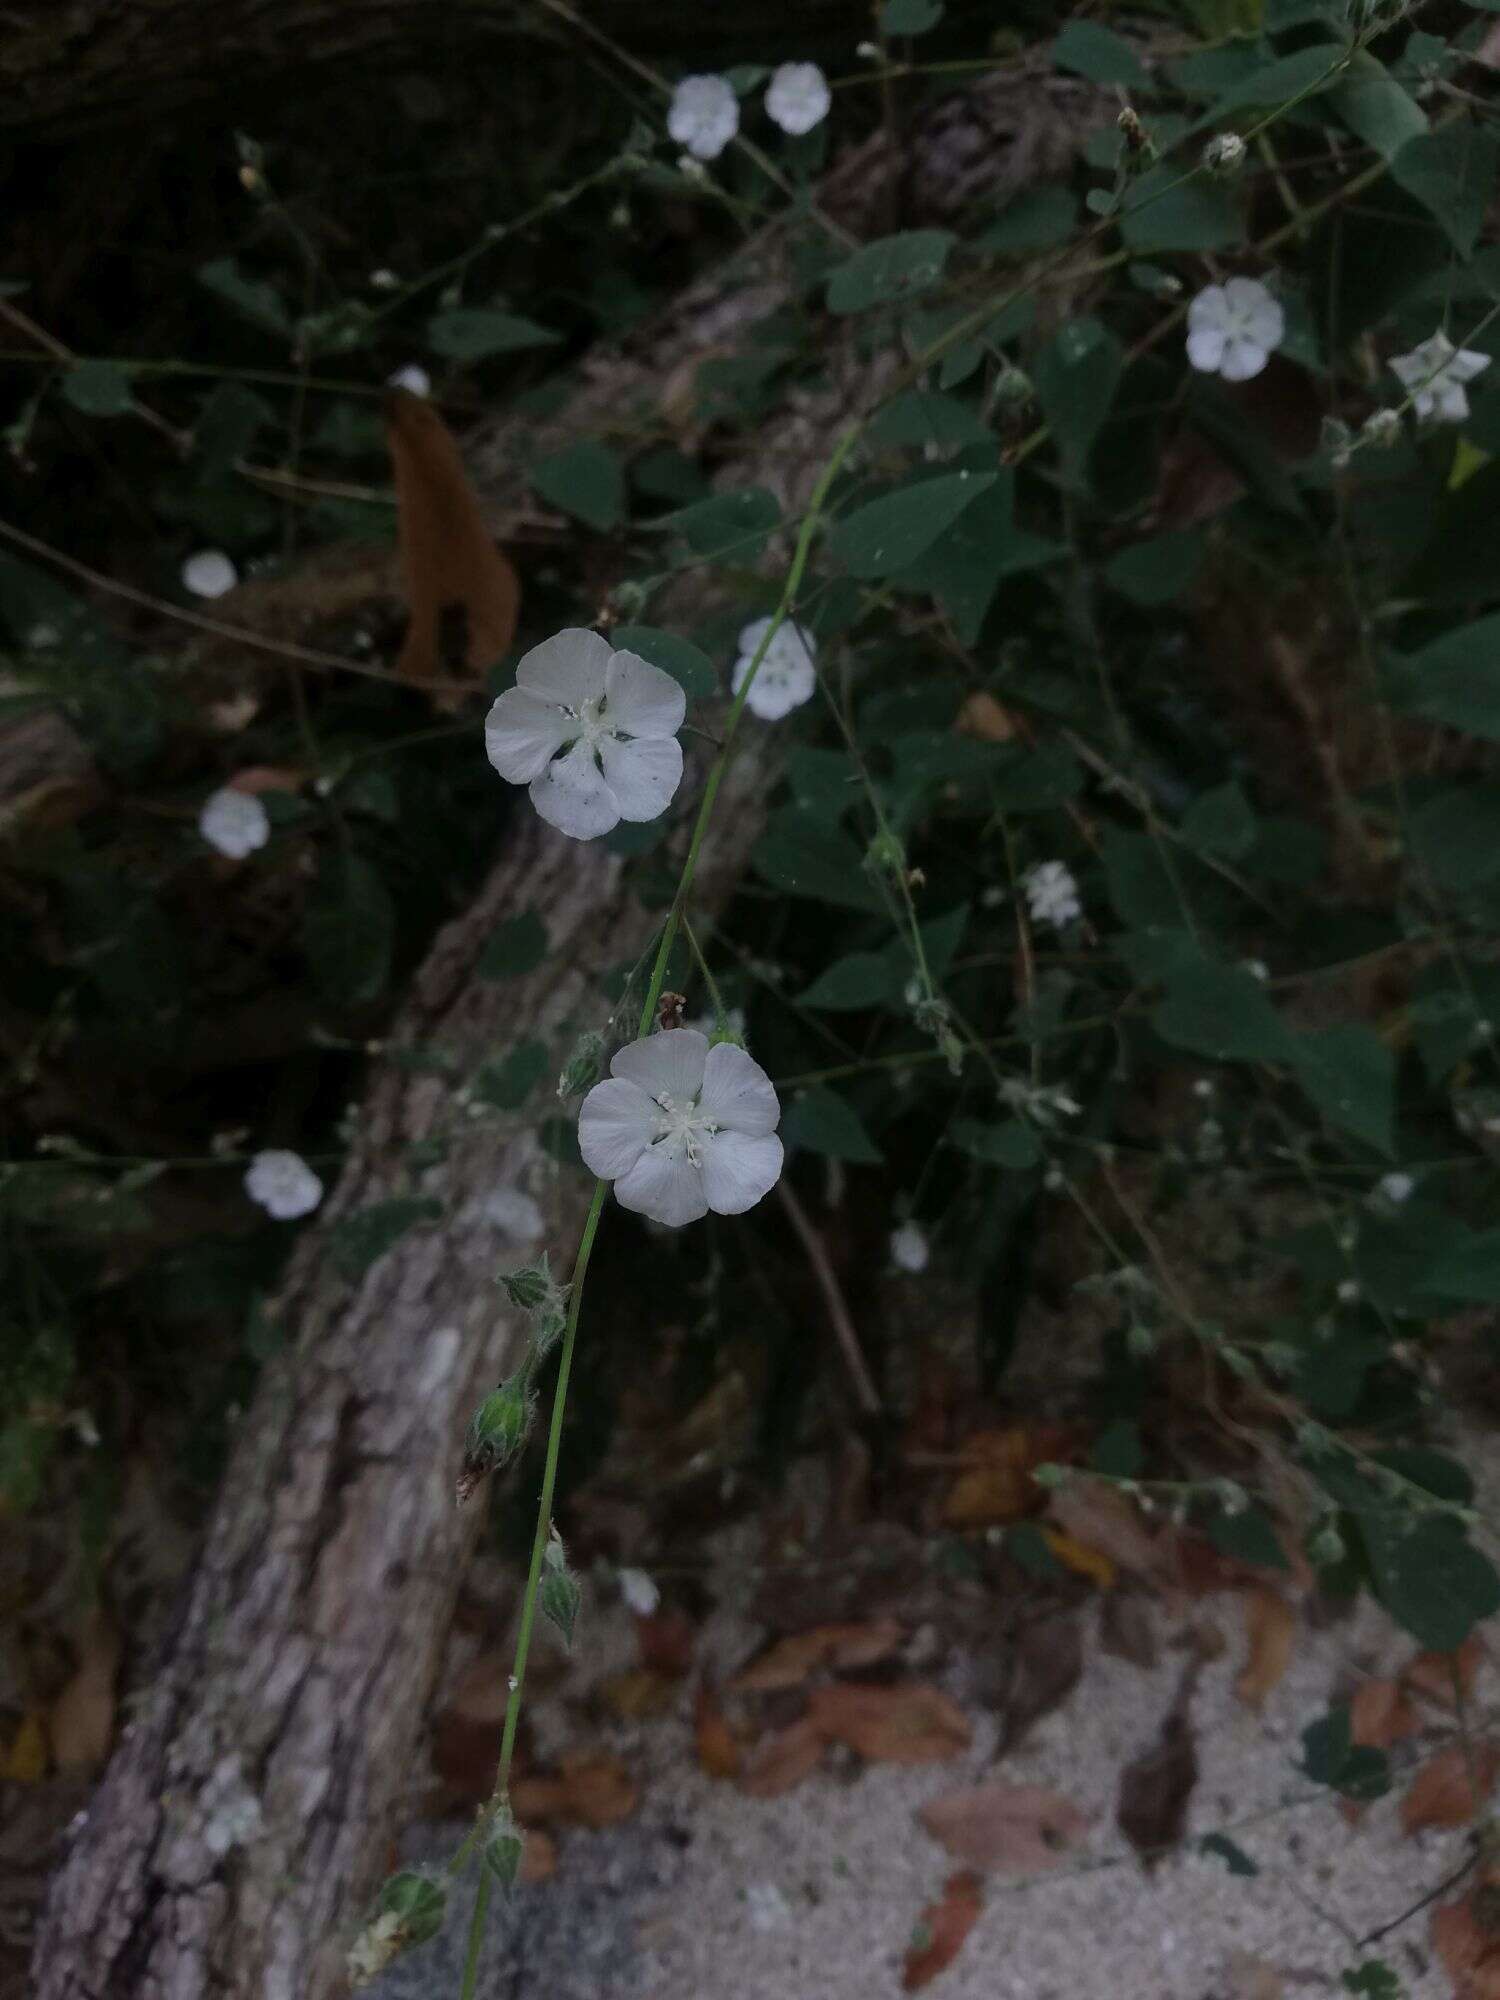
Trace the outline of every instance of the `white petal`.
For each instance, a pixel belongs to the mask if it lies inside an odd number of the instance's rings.
[[[668,674],[628,651],[612,654],[606,677],[607,700],[603,716],[610,726],[635,737],[674,738],[685,720],[686,700],[682,687]]]
[[[610,736],[600,739],[599,754],[606,779],[614,793],[620,818],[634,822],[653,821],[667,808],[680,783],[683,771],[683,752],[676,738],[647,738],[624,741]]]
[[[592,839],[610,831],[621,819],[614,792],[596,766],[592,749],[582,740],[563,756],[558,758],[529,786],[530,797],[541,818],[574,839]]]
[[[760,1201],[781,1177],[784,1156],[782,1142],[775,1136],[753,1136],[726,1129],[703,1142],[701,1180],[708,1204],[717,1214],[741,1214]]]
[[[772,623],[771,616],[756,619],[745,625],[740,632],[738,642],[739,650],[742,655],[753,656]]]
[[[199,831],[206,842],[220,853],[232,859],[241,859],[266,844],[270,834],[270,823],[264,804],[257,795],[227,785],[209,796],[199,815]]]
[[[747,698],[747,704],[754,714],[769,722],[779,720],[810,698],[816,687],[816,670],[806,654],[794,662],[775,655],[774,648],[763,657]],[[753,655],[745,655],[737,661],[732,678],[733,692],[740,691],[750,671]]]
[[[387,378],[388,386],[403,389],[414,395],[425,398],[431,395],[431,379],[428,371],[419,364],[412,363],[404,365]]]
[[[1267,293],[1243,318],[1241,330],[1243,334],[1269,352],[1280,346],[1285,332],[1285,315],[1281,304]]]
[[[587,1095],[580,1110],[577,1132],[580,1153],[589,1170],[602,1178],[615,1179],[630,1171],[656,1136],[657,1112],[648,1094],[633,1082],[616,1078],[598,1083]]]
[[[1441,421],[1452,423],[1463,423],[1468,419],[1470,408],[1465,388],[1459,383],[1446,379],[1435,385],[1436,414]]]
[[[485,748],[489,761],[501,777],[512,783],[528,783],[542,773],[560,749],[577,738],[582,726],[553,702],[546,702],[518,686],[502,693],[492,705],[485,723]]]
[[[1236,276],[1229,279],[1222,289],[1228,313],[1237,319],[1242,319],[1254,313],[1272,298],[1268,289],[1261,281],[1243,276]]]
[[[701,1112],[719,1126],[748,1135],[763,1136],[774,1131],[779,1121],[780,1108],[775,1089],[763,1068],[742,1048],[726,1042],[710,1048],[705,1062],[699,1103]]]
[[[1472,350],[1461,350],[1453,356],[1448,369],[1449,374],[1460,382],[1467,382],[1475,378],[1491,365],[1491,356]]]
[[[1192,367],[1201,372],[1214,373],[1218,372],[1224,353],[1226,338],[1222,328],[1206,326],[1189,332],[1186,343],[1187,354]]]
[[[612,650],[603,636],[585,628],[567,628],[530,650],[517,665],[516,684],[545,700],[575,708],[603,693]]]
[[[709,1050],[707,1037],[694,1029],[680,1028],[649,1035],[622,1047],[611,1060],[611,1075],[632,1082],[650,1098],[669,1097],[679,1106],[694,1102],[703,1087]]]
[[[890,1257],[898,1269],[913,1275],[921,1273],[929,1263],[930,1249],[925,1233],[915,1221],[908,1220],[892,1231],[889,1240]]]
[[[1229,317],[1228,305],[1224,288],[1212,284],[1200,291],[1190,303],[1188,311],[1188,327],[1193,331],[1225,328]]]
[[[1248,338],[1232,337],[1225,344],[1219,372],[1226,381],[1239,382],[1254,378],[1265,368],[1268,357],[1266,349]]]
[[[184,586],[190,593],[206,599],[218,598],[234,588],[238,580],[237,571],[231,559],[221,550],[201,550],[188,557],[182,566],[181,577]]]
[[[703,1217],[708,1208],[703,1173],[689,1162],[682,1145],[664,1141],[645,1151],[630,1172],[615,1181],[614,1193],[620,1205],[674,1228]]]

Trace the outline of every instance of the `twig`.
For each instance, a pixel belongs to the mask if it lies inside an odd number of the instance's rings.
[[[784,1178],[777,1183],[777,1195],[804,1248],[827,1307],[831,1325],[849,1371],[857,1400],[866,1416],[879,1416],[882,1405],[861,1352],[855,1327],[825,1245],[792,1188]]]
[[[1361,1950],[1381,1940],[1405,1924],[1456,1885],[1474,1868],[1479,1858],[1479,1848],[1476,1842],[1473,1850],[1458,1867],[1397,1917],[1357,1939],[1356,1948]]]
[[[60,363],[68,367],[77,365],[79,357],[62,342],[4,297],[0,297],[0,316],[33,341]],[[179,453],[186,455],[192,448],[193,440],[191,433],[180,431],[150,407],[140,402],[132,393],[131,409],[145,422],[168,440]]]

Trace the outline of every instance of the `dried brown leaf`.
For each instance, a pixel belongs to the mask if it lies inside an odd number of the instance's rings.
[[[1500,1751],[1492,1744],[1476,1744],[1467,1749],[1457,1742],[1439,1752],[1421,1767],[1401,1802],[1400,1815],[1404,1831],[1410,1836],[1429,1827],[1451,1828],[1465,1826],[1475,1819],[1500,1774]]]
[[[561,1817],[566,1821],[598,1830],[618,1823],[632,1814],[639,1800],[639,1789],[622,1760],[611,1753],[605,1752],[563,1758],[559,1777],[565,1794]]]
[[[999,1707],[1000,1737],[998,1748],[1002,1754],[1016,1748],[1035,1724],[1066,1701],[1082,1675],[1083,1661],[1082,1621],[1076,1612],[1060,1612],[1029,1621],[1017,1632],[1006,1664],[1007,1670]]]
[[[1471,1635],[1455,1653],[1420,1652],[1402,1672],[1401,1679],[1408,1692],[1419,1695],[1450,1710],[1455,1707],[1455,1686],[1460,1700],[1467,1700],[1473,1689],[1484,1654],[1483,1642],[1477,1632]]]
[[[550,1835],[541,1829],[528,1830],[524,1845],[518,1879],[526,1884],[548,1880],[556,1871],[558,1857],[556,1843]]]
[[[1285,1984],[1281,1972],[1265,1960],[1247,1953],[1238,1951],[1231,1954],[1226,1970],[1228,1982],[1227,2000],[1281,2000],[1285,1992]]]
[[[1247,1705],[1258,1710],[1284,1676],[1292,1658],[1296,1634],[1296,1620],[1293,1608],[1280,1593],[1263,1584],[1250,1590],[1245,1597],[1247,1660],[1236,1681],[1236,1694]]]
[[[921,1989],[950,1965],[957,1956],[982,1909],[982,1885],[979,1877],[969,1872],[954,1875],[946,1883],[941,1901],[926,1906],[915,1928],[903,1969],[903,1990],[909,1992]]]
[[[0,1757],[0,1782],[30,1785],[39,1783],[46,1773],[48,1762],[48,1745],[45,1724],[40,1714],[30,1711],[21,1719],[9,1746]]]
[[[1457,1899],[1437,1909],[1430,1925],[1431,1942],[1452,1985],[1454,2000],[1500,2000],[1500,1926],[1495,1919],[1496,1902],[1500,1895],[1500,1880],[1493,1869],[1478,1884]]]
[[[1080,1478],[1071,1480],[1050,1494],[1047,1511],[1049,1519],[1071,1539],[1108,1557],[1118,1569],[1145,1576],[1155,1575],[1162,1566],[1162,1551],[1156,1535],[1146,1527],[1137,1507],[1128,1497],[1098,1481]]]
[[[698,1629],[684,1611],[676,1607],[662,1607],[651,1615],[636,1617],[636,1634],[642,1666],[663,1677],[679,1679],[687,1675],[692,1665]]]
[[[662,1714],[673,1706],[677,1692],[675,1680],[644,1666],[607,1677],[599,1683],[594,1692],[599,1705],[613,1718],[629,1721]]]
[[[698,1689],[695,1705],[694,1732],[695,1749],[700,1766],[708,1776],[718,1779],[733,1779],[739,1775],[743,1761],[743,1750],[725,1715],[716,1690],[706,1683]]]
[[[1053,1868],[1084,1838],[1090,1822],[1070,1800],[1044,1787],[1012,1784],[997,1780],[943,1795],[919,1809],[918,1818],[930,1834],[956,1858],[977,1868],[1035,1874]]]
[[[50,1712],[48,1729],[54,1764],[61,1774],[80,1775],[98,1768],[107,1757],[113,1734],[116,1711],[115,1689],[121,1654],[120,1638],[110,1619],[96,1611],[85,1634],[75,1672],[57,1695]]]
[[[1157,1741],[1122,1771],[1117,1802],[1117,1823],[1125,1836],[1149,1864],[1181,1839],[1187,1807],[1199,1771],[1190,1719],[1179,1701],[1168,1713]]]
[[[980,740],[1000,743],[1012,740],[1018,733],[1016,721],[1009,711],[991,694],[983,690],[975,690],[965,697],[957,715],[956,726],[959,732]]]
[[[1388,1678],[1367,1680],[1359,1685],[1350,1700],[1350,1732],[1352,1744],[1385,1749],[1413,1733],[1420,1724],[1400,1681]]]
[[[812,1673],[821,1669],[853,1669],[868,1666],[889,1657],[900,1645],[904,1636],[903,1628],[892,1619],[881,1619],[857,1623],[830,1623],[777,1640],[730,1683],[735,1692],[767,1692],[800,1686]]]
[[[944,1500],[941,1515],[944,1524],[954,1529],[970,1529],[1012,1522],[1037,1511],[1044,1496],[1031,1476],[1039,1465],[1064,1458],[1077,1447],[1078,1435],[1074,1428],[1060,1425],[1016,1425],[977,1431],[965,1440],[959,1453],[962,1468]]]
[[[944,1761],[968,1748],[972,1731],[963,1710],[940,1689],[918,1682],[885,1687],[838,1683],[814,1689],[809,1699],[809,1719],[823,1737],[842,1742],[868,1760],[911,1764]]]
[[[1151,1606],[1145,1597],[1137,1592],[1113,1591],[1102,1599],[1100,1614],[1100,1639],[1103,1650],[1145,1670],[1153,1669],[1158,1662],[1159,1654]]]
[[[740,1790],[753,1797],[775,1797],[793,1789],[816,1769],[823,1754],[825,1739],[809,1718],[805,1716],[783,1729],[772,1732],[758,1741],[744,1756],[738,1779]]]

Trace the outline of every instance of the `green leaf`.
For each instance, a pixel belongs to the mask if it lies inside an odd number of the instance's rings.
[[[711,661],[697,646],[675,634],[649,626],[624,625],[614,628],[610,635],[611,644],[617,649],[631,652],[670,675],[691,699],[710,698],[719,692],[718,675]]]
[[[1244,232],[1241,206],[1233,190],[1225,183],[1200,177],[1182,181],[1180,167],[1162,164],[1134,181],[1125,195],[1120,212],[1121,235],[1134,252],[1203,251],[1227,248],[1240,243]]]
[[[246,278],[233,258],[224,258],[204,264],[197,272],[199,281],[204,287],[243,316],[268,331],[289,336],[292,331],[291,322],[281,298],[269,283]]]
[[[1330,1787],[1348,1798],[1366,1803],[1383,1796],[1390,1788],[1389,1762],[1384,1750],[1353,1744],[1348,1703],[1340,1703],[1302,1732],[1303,1771],[1312,1782]]]
[[[1255,845],[1258,829],[1256,816],[1238,783],[1231,781],[1200,796],[1187,811],[1180,826],[1183,838],[1196,849],[1217,859],[1232,862],[1243,858]]]
[[[1123,923],[1143,931],[1162,930],[1177,933],[1190,921],[1183,909],[1181,895],[1155,841],[1148,835],[1109,827],[1100,842],[1111,904]]]
[[[1253,69],[1223,93],[1207,114],[1199,120],[1199,128],[1221,125],[1231,113],[1252,106],[1278,106],[1332,84],[1339,77],[1347,51],[1336,44],[1320,44],[1268,62],[1258,61]]]
[[[1500,1577],[1486,1557],[1468,1542],[1462,1525],[1449,1514],[1428,1514],[1414,1519],[1408,1511],[1393,1509],[1379,1513],[1360,1513],[1356,1517],[1370,1567],[1375,1594],[1389,1614],[1427,1650],[1450,1653],[1462,1645],[1476,1626],[1500,1609]]]
[[[1067,322],[1037,356],[1032,370],[1039,401],[1060,447],[1066,476],[1075,484],[1081,481],[1088,453],[1114,399],[1123,365],[1123,351],[1116,337],[1095,318],[1086,315]]]
[[[551,1070],[547,1045],[534,1039],[520,1043],[503,1057],[487,1061],[475,1075],[471,1088],[475,1100],[496,1109],[508,1111],[518,1110]]]
[[[494,980],[520,976],[533,970],[547,956],[548,938],[544,922],[535,910],[529,909],[498,925],[491,933],[481,951],[476,968],[481,979]]]
[[[865,869],[861,849],[822,819],[793,807],[776,814],[752,852],[752,865],[765,881],[788,894],[811,898],[841,908],[884,912],[885,905],[878,888]]]
[[[856,1164],[877,1164],[883,1157],[857,1113],[844,1097],[823,1085],[798,1093],[782,1122],[781,1135],[788,1152],[800,1147],[819,1155]]]
[[[1428,120],[1414,99],[1390,75],[1383,64],[1365,49],[1354,50],[1345,79],[1331,92],[1329,102],[1348,128],[1389,162],[1409,140],[1428,132]]]
[[[1486,888],[1500,877],[1500,790],[1466,785],[1441,791],[1410,815],[1408,825],[1409,846],[1421,866],[1428,870],[1440,888],[1464,895]]]
[[[357,1280],[384,1255],[411,1229],[422,1222],[438,1220],[443,1214],[442,1203],[429,1197],[395,1197],[366,1206],[340,1219],[330,1234],[330,1255],[339,1274],[352,1283]]]
[[[800,1005],[827,1011],[850,1011],[883,1004],[900,996],[901,982],[888,957],[883,953],[856,952],[834,960],[800,996]]]
[[[943,0],[883,0],[881,11],[881,28],[888,35],[920,35],[938,24],[945,12]]]
[[[1062,558],[1066,553],[1065,545],[1040,539],[1014,524],[1015,474],[1011,468],[1001,468],[988,491],[961,512],[924,553],[895,579],[900,588],[932,593],[952,618],[961,643],[974,645],[990,606],[1004,578]]]
[[[1418,560],[1402,580],[1401,595],[1448,603],[1489,594],[1495,582],[1494,525],[1500,514],[1500,457],[1468,478],[1456,491],[1444,492],[1426,516],[1427,533]]]
[[[581,440],[541,460],[530,472],[530,485],[552,504],[603,533],[618,526],[625,515],[625,479],[619,456],[594,440]]]
[[[905,486],[859,508],[835,524],[828,538],[831,550],[853,576],[864,579],[885,578],[911,566],[970,505],[995,485],[998,474],[963,471]]]
[[[1394,154],[1390,169],[1393,179],[1433,215],[1461,256],[1467,257],[1473,252],[1494,187],[1500,147],[1487,130],[1461,123],[1412,138]]]
[[[1386,692],[1392,705],[1407,713],[1487,739],[1500,740],[1500,613],[1451,631],[1398,663],[1388,678]]]
[[[1198,1844],[1201,1853],[1214,1855],[1223,1861],[1231,1875],[1248,1878],[1255,1877],[1259,1872],[1258,1866],[1228,1835],[1216,1831],[1202,1837]]]
[[[62,377],[61,386],[64,399],[75,408],[89,416],[111,417],[128,413],[134,406],[130,372],[124,365],[108,360],[83,360],[72,365]]]
[[[575,1577],[565,1568],[548,1569],[538,1588],[537,1603],[542,1614],[561,1636],[566,1647],[571,1647],[581,1602],[581,1586]]]
[[[1223,1554],[1256,1567],[1287,1571],[1290,1566],[1270,1516],[1262,1506],[1252,1504],[1233,1512],[1221,1506],[1206,1518],[1205,1525],[1209,1538]]]
[[[1373,1030],[1362,1023],[1347,1023],[1299,1036],[1294,1066],[1302,1088],[1328,1121],[1391,1158],[1395,1152],[1396,1063],[1391,1051]]]
[[[1079,75],[1096,84],[1140,88],[1148,82],[1147,74],[1135,52],[1127,42],[1109,29],[1093,22],[1074,20],[1066,25],[1053,44],[1052,61],[1055,67]]]
[[[1014,1171],[1023,1171],[1036,1165],[1043,1154],[1034,1130],[1019,1119],[991,1123],[969,1118],[961,1118],[954,1121],[950,1131],[951,1141],[959,1150],[980,1161]]]
[[[970,248],[982,254],[1004,256],[1017,255],[1056,247],[1069,239],[1079,219],[1076,199],[1066,186],[1053,182],[1018,194],[1005,207],[996,219],[971,240]]]
[[[1191,585],[1202,563],[1205,539],[1200,529],[1167,531],[1120,551],[1104,566],[1103,575],[1112,587],[1141,607],[1151,609],[1181,597]]]
[[[1084,772],[1079,760],[1063,745],[1054,743],[1032,751],[1013,743],[995,747],[989,777],[991,802],[1001,812],[1014,813],[1051,810],[1066,804],[1083,790]]]
[[[325,998],[347,1008],[365,1005],[380,997],[388,983],[394,944],[395,912],[380,875],[366,859],[337,848],[326,851],[304,919],[303,945],[315,983]]]
[[[990,430],[971,407],[955,397],[934,391],[910,390],[879,410],[866,431],[867,442],[878,447],[951,448],[990,441]]]
[[[1426,1277],[1424,1289],[1430,1296],[1448,1301],[1500,1303],[1500,1228],[1472,1232],[1467,1238],[1444,1250]]]
[[[922,229],[895,234],[864,246],[831,273],[828,280],[827,301],[830,312],[848,314],[919,295],[939,282],[956,239],[951,232],[939,229]]]
[[[555,344],[561,336],[526,318],[487,308],[455,307],[435,315],[428,323],[427,337],[430,350],[449,359],[473,361]]]
[[[1174,1046],[1220,1060],[1282,1062],[1296,1059],[1300,1044],[1275,1009],[1261,984],[1249,972],[1203,959],[1196,965],[1180,965],[1168,980],[1167,997],[1152,1011],[1152,1023],[1159,1035]]]
[[[719,494],[668,515],[659,524],[682,536],[696,554],[719,561],[754,562],[764,551],[769,533],[781,522],[781,509],[773,494],[760,486]]]

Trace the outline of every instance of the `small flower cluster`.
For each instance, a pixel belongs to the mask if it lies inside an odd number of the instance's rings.
[[[739,102],[733,86],[725,77],[710,74],[686,76],[676,87],[668,113],[667,128],[671,138],[698,162],[715,160],[740,130]],[[788,62],[778,67],[772,76],[764,99],[768,115],[788,136],[801,136],[813,130],[827,115],[832,99],[825,75],[816,64]]]

